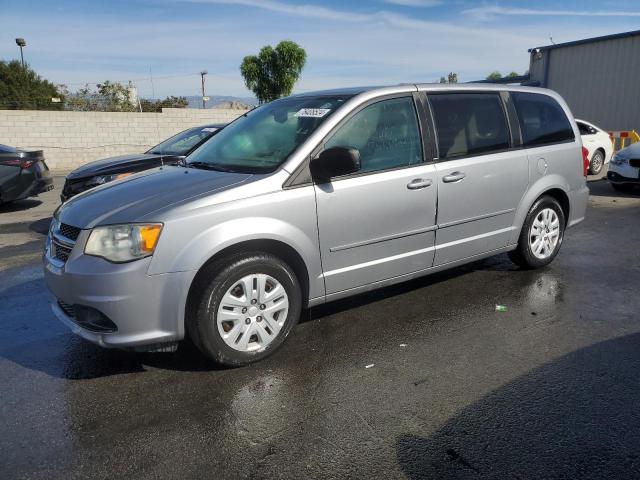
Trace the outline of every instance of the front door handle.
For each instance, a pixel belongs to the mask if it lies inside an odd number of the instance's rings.
[[[451,174],[444,176],[442,180],[443,180],[444,183],[451,183],[460,181],[466,177],[465,173],[457,171],[456,172],[452,172]]]
[[[415,190],[427,187],[431,185],[433,180],[429,179],[424,179],[418,178],[413,180],[407,185],[407,189]]]

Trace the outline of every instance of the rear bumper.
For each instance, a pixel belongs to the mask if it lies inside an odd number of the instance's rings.
[[[28,169],[19,171],[19,172],[5,181],[2,186],[2,191],[1,200],[6,201],[10,201],[21,200],[53,189],[53,179],[48,172],[37,172]]]
[[[640,178],[636,177],[636,178],[627,177],[620,174],[616,172],[609,171],[607,174],[607,178],[611,183],[618,184],[625,184],[632,185],[630,184],[640,185]]]
[[[589,195],[589,190],[586,184],[582,188],[575,190],[569,191],[570,213],[567,226],[571,227],[583,221],[585,218]]]
[[[54,188],[53,179],[52,177],[48,176],[49,177],[44,177],[36,181],[36,185],[34,189],[36,195],[40,193],[43,193],[51,190]]]

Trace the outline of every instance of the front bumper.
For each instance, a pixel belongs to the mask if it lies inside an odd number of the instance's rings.
[[[632,185],[630,184],[640,185],[640,180],[637,171],[635,177],[624,176],[614,171],[608,171],[607,175],[607,179],[612,183],[617,184],[623,184]],[[639,169],[635,169],[636,171]]]
[[[43,258],[45,283],[53,295],[52,304],[53,313],[76,334],[103,347],[133,347],[174,342],[184,338],[184,310],[189,287],[196,272],[178,272],[154,275],[146,275],[151,257],[128,263],[114,264],[103,259],[82,254],[82,247],[86,241],[87,231],[82,231],[77,243],[67,261],[62,265],[46,251]],[[80,306],[89,307],[100,312],[116,325],[117,330],[113,332],[98,332],[85,328],[57,302],[60,301],[69,306]]]

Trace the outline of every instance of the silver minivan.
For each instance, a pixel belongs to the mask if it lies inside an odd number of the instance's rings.
[[[55,299],[51,305],[56,316],[77,334],[104,347],[125,347],[139,350],[170,351],[188,336],[206,355],[222,364],[236,366],[259,360],[277,350],[297,323],[302,309],[506,252],[522,268],[540,268],[553,260],[562,245],[565,229],[584,220],[588,194],[585,181],[588,164],[574,118],[560,95],[545,89],[490,85],[413,84],[388,87],[344,89],[301,94],[274,101],[245,114],[192,153],[183,166],[161,166],[85,192],[63,204],[54,214],[44,253],[45,280]]]

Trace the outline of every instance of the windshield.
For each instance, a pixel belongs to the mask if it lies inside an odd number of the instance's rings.
[[[168,139],[151,149],[148,153],[167,155],[186,155],[195,147],[203,141],[216,133],[221,128],[215,127],[196,127],[184,131]]]
[[[336,96],[312,96],[290,97],[271,102],[246,114],[232,123],[213,138],[194,151],[187,159],[187,165],[198,168],[208,168],[216,170],[250,173],[268,173],[274,171],[334,112],[350,97],[345,95]]]

